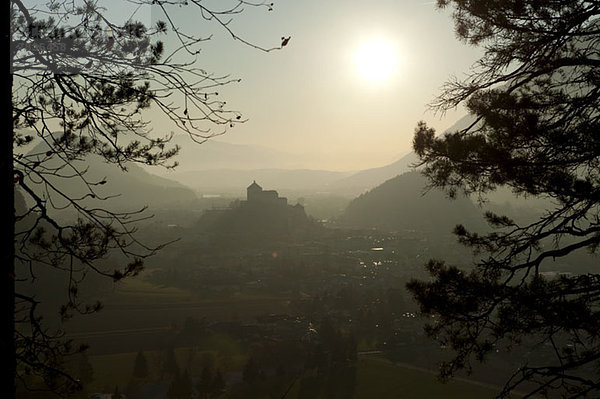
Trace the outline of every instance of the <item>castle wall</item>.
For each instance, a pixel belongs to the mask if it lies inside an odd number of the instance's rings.
[[[278,205],[287,205],[287,198],[279,197],[277,191],[273,190],[264,190],[259,186],[253,182],[253,185],[249,186],[247,190],[247,203],[262,203]]]

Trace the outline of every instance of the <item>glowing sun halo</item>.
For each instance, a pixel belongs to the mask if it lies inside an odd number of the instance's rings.
[[[354,61],[355,67],[360,76],[368,82],[373,83],[381,83],[387,81],[395,74],[398,64],[398,53],[395,45],[389,40],[382,38],[375,38],[367,40],[360,44],[354,55]]]

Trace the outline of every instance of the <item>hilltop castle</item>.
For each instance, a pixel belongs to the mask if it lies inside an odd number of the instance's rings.
[[[242,205],[251,204],[258,204],[283,206],[287,206],[287,198],[283,197],[279,197],[277,191],[273,190],[263,190],[261,186],[256,183],[254,180],[251,185],[247,187],[247,200],[241,202]]]
[[[297,239],[301,237],[308,237],[315,232],[318,227],[308,218],[302,205],[298,204],[293,206],[288,204],[287,198],[279,196],[276,190],[264,190],[254,181],[247,189],[247,200],[234,201],[228,209],[206,210],[201,217],[198,223],[200,230],[219,238],[228,237],[236,240],[236,245],[248,244],[255,245],[260,242],[271,245],[275,242]]]

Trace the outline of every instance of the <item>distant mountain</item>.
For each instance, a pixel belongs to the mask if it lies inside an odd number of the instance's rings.
[[[412,151],[403,156],[398,160],[388,165],[376,168],[359,171],[332,184],[331,187],[332,191],[341,192],[345,192],[348,194],[354,193],[358,194],[374,188],[388,180],[407,172],[411,171],[420,158]],[[445,131],[454,131],[468,127],[474,120],[473,115],[466,115],[460,119]]]
[[[417,161],[416,155],[411,152],[390,165],[356,172],[346,172],[304,169],[235,169],[179,170],[168,171],[164,176],[177,181],[200,192],[224,192],[242,194],[245,187],[254,180],[259,181],[267,186],[290,192],[320,192],[354,197],[382,183],[391,178],[410,170],[413,163]]]
[[[343,225],[365,228],[375,227],[390,230],[413,230],[448,233],[457,224],[462,223],[471,228],[483,226],[481,215],[482,211],[469,198],[461,197],[451,201],[440,190],[430,190],[425,192],[427,181],[420,173],[414,171],[400,175],[361,195],[350,203],[339,220]]]
[[[113,165],[105,163],[98,159],[89,162],[91,175],[106,177],[107,183],[103,188],[106,194],[113,193],[121,194],[116,198],[111,200],[111,204],[121,207],[147,205],[152,208],[163,207],[170,207],[190,203],[197,198],[195,193],[191,189],[176,181],[167,178],[154,175],[148,172],[136,164],[128,165],[126,173],[122,171]]]
[[[417,159],[413,153],[409,153],[390,165],[359,171],[349,171],[345,172],[307,169],[305,165],[310,164],[310,159],[258,146],[232,144],[211,139],[201,144],[194,143],[188,136],[178,135],[173,138],[171,144],[180,146],[180,152],[175,159],[179,164],[175,170],[156,169],[151,172],[172,179],[198,191],[232,192],[239,189],[240,195],[244,187],[253,180],[259,180],[269,186],[276,187],[281,190],[318,191],[354,196],[408,170],[411,163]]]
[[[174,171],[167,176],[199,191],[235,191],[241,194],[247,185],[254,180],[259,181],[266,186],[275,187],[279,190],[296,191],[322,191],[327,189],[330,185],[351,174],[351,172],[341,172],[318,170],[299,169],[293,170],[275,169],[238,170],[224,169],[217,170],[204,170],[180,172]]]
[[[385,166],[358,171],[339,172],[335,171],[306,169],[305,165],[310,164],[310,159],[258,146],[230,144],[216,140],[210,140],[202,144],[195,144],[186,135],[174,136],[172,144],[181,146],[180,154],[176,158],[180,165],[174,170],[157,169],[152,171],[181,183],[200,192],[223,193],[242,195],[244,188],[253,180],[258,180],[271,187],[276,187],[280,190],[302,192],[320,192],[353,197],[373,188],[394,177],[409,171],[418,160],[416,154],[411,152],[401,157],[395,162]],[[455,130],[467,127],[473,120],[473,116],[467,115],[455,123],[449,130]]]
[[[410,170],[412,166],[419,158],[412,152],[400,157],[397,161],[385,166],[358,171],[339,172],[335,171],[305,169],[310,163],[310,159],[258,146],[230,144],[216,140],[209,140],[202,144],[196,144],[183,134],[173,137],[172,144],[181,146],[180,154],[176,158],[180,165],[174,170],[158,170],[154,172],[177,181],[199,191],[231,192],[237,190],[241,194],[244,187],[253,180],[259,180],[269,186],[284,190],[323,192],[348,196],[355,196],[377,186],[385,181]],[[473,122],[472,116],[466,115],[448,130],[454,130],[466,127]]]
[[[300,157],[283,152],[259,146],[232,144],[212,139],[200,144],[193,141],[186,135],[178,135],[173,137],[170,146],[179,145],[180,153],[174,158],[179,164],[176,171],[185,172],[203,170],[216,170],[220,169],[237,170],[268,169],[291,169],[300,168],[307,164]]]
[[[357,172],[347,177],[341,179],[331,184],[331,190],[335,192],[360,193],[373,188],[387,180],[411,170],[412,165],[419,159],[414,152],[410,152],[402,157],[397,161],[391,164],[381,167],[368,169]]]
[[[105,184],[93,186],[98,198],[85,200],[87,204],[93,203],[98,206],[113,210],[135,210],[145,206],[153,208],[169,206],[175,206],[192,202],[197,198],[194,192],[180,183],[169,179],[151,174],[136,164],[128,164],[126,173],[115,165],[105,162],[98,156],[89,156],[86,161],[78,161],[73,164],[81,171],[85,171],[84,175],[87,180],[93,182],[106,181]],[[78,177],[63,178],[50,176],[48,178],[67,195],[73,197],[81,197],[89,192]],[[33,154],[46,152],[45,145],[40,144],[29,152]],[[51,167],[60,165],[62,161],[50,159],[43,165]],[[56,196],[54,205],[63,205],[63,201]],[[69,174],[69,168],[65,168],[62,173]],[[110,197],[105,201],[100,199]]]
[[[253,180],[260,181],[267,186],[274,187],[285,191],[324,192],[349,196],[355,196],[382,183],[391,178],[410,170],[412,164],[417,161],[416,155],[411,152],[389,165],[356,172],[346,172],[304,169],[220,169],[198,170],[180,170],[179,166],[176,170],[166,172],[165,176],[198,191],[225,191],[229,192],[238,191],[241,195],[243,189]]]

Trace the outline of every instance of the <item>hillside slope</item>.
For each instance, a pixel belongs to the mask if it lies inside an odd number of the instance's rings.
[[[483,223],[481,216],[482,211],[468,198],[461,197],[451,201],[441,191],[435,190],[426,191],[426,179],[418,172],[409,172],[391,179],[357,198],[350,203],[339,220],[345,225],[367,228],[375,227],[390,230],[416,230],[432,232],[448,232],[457,224],[461,223],[471,227],[482,227]]]
[[[114,210],[131,210],[145,206],[153,208],[168,206],[175,206],[193,201],[196,197],[195,193],[190,189],[182,184],[173,180],[151,174],[138,165],[132,163],[127,165],[127,171],[121,170],[118,166],[106,162],[98,156],[89,156],[83,161],[73,161],[73,165],[88,182],[97,183],[105,180],[105,183],[93,186],[96,198],[87,197],[84,203]],[[74,170],[57,157],[44,160],[46,178],[67,196],[73,198],[80,198],[91,192],[77,175]],[[35,157],[46,152],[46,145],[40,144],[32,149],[29,153],[29,157]],[[50,190],[50,194],[55,198],[53,204],[59,208],[67,203]],[[50,173],[54,168],[57,173]]]

